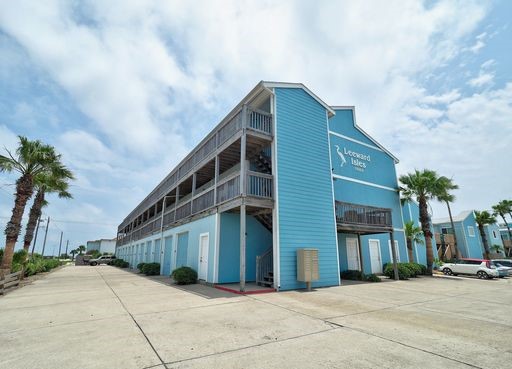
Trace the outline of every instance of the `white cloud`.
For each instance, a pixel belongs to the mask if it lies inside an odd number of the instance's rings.
[[[496,65],[496,61],[494,59],[490,59],[481,64],[481,69],[488,69]]]
[[[452,109],[460,101],[467,101],[459,89],[426,92],[421,75],[436,75],[438,69],[467,49],[466,41],[478,28],[487,11],[487,5],[475,2],[438,1],[426,7],[423,1],[347,2],[242,1],[198,2],[121,1],[117,2],[89,1],[80,4],[52,1],[42,3],[19,0],[3,6],[0,15],[0,27],[23,47],[29,57],[62,88],[91,123],[59,134],[55,139],[59,149],[78,173],[76,206],[86,203],[102,204],[105,217],[119,220],[161,180],[168,171],[261,79],[304,82],[329,104],[356,105],[359,124],[402,158],[402,170],[434,164],[428,157],[440,158],[431,149],[445,151],[459,143],[459,136],[464,136],[463,124]],[[493,81],[480,81],[474,81],[475,86],[487,86]],[[474,46],[486,39],[487,35],[480,33]],[[444,132],[450,132],[450,142],[446,141]],[[414,145],[417,134],[422,144]],[[445,167],[447,175],[456,169]],[[435,126],[424,123],[435,119]],[[492,95],[485,95],[486,101],[493,99]],[[483,68],[489,73],[490,63]]]
[[[468,84],[473,87],[481,87],[487,85],[492,84],[494,80],[494,73],[488,72],[490,73],[482,73],[482,71],[481,71],[478,76],[473,78],[468,81]]]

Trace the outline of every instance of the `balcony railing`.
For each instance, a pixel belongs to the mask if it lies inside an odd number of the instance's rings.
[[[336,223],[340,226],[364,227],[392,229],[392,220],[391,209],[374,207],[336,201],[335,203]]]
[[[127,216],[118,229],[122,229],[131,222],[136,214],[141,213],[153,205],[167,193],[168,193],[185,177],[190,174],[193,169],[205,161],[210,160],[214,155],[216,150],[219,148],[244,127],[243,111],[246,111],[245,127],[249,131],[253,131],[268,136],[272,136],[272,115],[264,111],[247,107],[246,109],[242,108],[224,123],[218,127],[183,160],[150,194]]]
[[[122,238],[118,239],[117,246],[124,245],[130,242],[143,238],[149,234],[160,231],[161,227],[166,227],[219,205],[236,198],[241,195],[240,172],[235,172],[218,183],[215,190],[215,186],[211,186],[199,193],[193,196],[185,201],[181,200],[176,204],[172,204],[165,210],[162,223],[161,212],[159,213],[148,223],[135,228],[132,234],[125,234]],[[262,199],[273,199],[273,176],[259,172],[247,171],[246,176],[246,195],[252,197]],[[215,202],[215,192],[217,197]]]

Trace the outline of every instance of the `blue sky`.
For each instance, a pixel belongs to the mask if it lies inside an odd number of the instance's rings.
[[[364,1],[317,2],[283,1],[234,1],[206,2],[170,1],[96,1],[70,2],[0,1],[0,144],[14,148],[17,134],[54,144],[78,176],[72,187],[73,201],[51,199],[45,213],[55,220],[49,231],[49,251],[58,243],[61,229],[73,248],[90,239],[115,237],[116,225],[259,80],[302,82],[331,105],[355,105],[358,123],[399,158],[398,174],[417,168],[431,168],[453,179],[460,187],[453,209],[455,213],[469,209],[486,209],[499,200],[511,197],[512,177],[506,166],[512,134],[512,55],[510,51],[512,3],[507,1]],[[0,226],[4,227],[11,210],[14,176],[0,175]],[[446,216],[446,210],[439,204],[433,203],[434,218]]]

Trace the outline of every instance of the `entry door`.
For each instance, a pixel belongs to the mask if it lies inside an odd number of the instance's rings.
[[[380,248],[380,241],[378,240],[369,240],[369,247],[370,255],[371,269],[372,273],[382,273],[382,264]]]
[[[177,268],[188,265],[187,264],[188,252],[188,232],[184,233],[182,233],[178,235],[177,246],[176,267]]]
[[[208,265],[209,242],[209,234],[207,233],[205,234],[201,234],[199,244],[200,242],[199,249],[200,247],[199,260],[199,271],[198,275],[199,279],[207,281]]]
[[[161,257],[160,250],[160,244],[161,240],[160,239],[156,239],[154,243],[154,257],[153,261],[160,264],[161,260],[160,255]]]
[[[358,239],[356,238],[346,238],[347,255],[348,269],[351,270],[360,270],[359,250]]]
[[[164,248],[163,252],[164,254],[162,270],[162,275],[169,276],[171,273],[171,266],[172,244],[172,236],[171,236],[164,239]]]

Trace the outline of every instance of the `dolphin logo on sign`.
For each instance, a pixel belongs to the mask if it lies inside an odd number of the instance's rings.
[[[340,167],[343,167],[347,162],[343,154],[338,145],[334,145],[336,146],[337,153],[340,158],[341,162]]]

